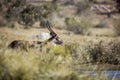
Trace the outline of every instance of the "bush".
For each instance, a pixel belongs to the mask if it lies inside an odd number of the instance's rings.
[[[72,17],[70,18],[66,18],[66,20],[65,21],[67,26],[66,29],[73,32],[77,34],[87,34],[90,27],[94,27],[93,26],[92,22],[88,19],[80,17]]]
[[[57,6],[53,3],[43,3],[39,5],[36,5],[32,4],[26,5],[26,6],[21,12],[19,16],[20,18],[20,22],[19,20],[20,23],[25,25],[32,26],[36,21],[40,21],[42,23],[43,18],[48,18],[51,14],[52,13],[56,10]]]
[[[90,41],[90,43],[87,43],[91,45],[88,45],[88,48],[86,53],[88,54],[89,52],[90,56],[90,60],[89,61],[93,63],[95,62],[96,64],[97,62],[100,63],[104,64],[102,63],[115,64],[119,64],[120,62],[120,60],[117,58],[120,56],[119,52],[120,54],[120,49],[119,51],[120,46],[120,42],[117,40],[112,40],[109,42],[107,42],[103,40],[104,41],[98,41],[97,43],[93,42],[95,43],[92,42],[92,45]]]
[[[89,61],[93,63],[97,63],[100,59],[100,58],[102,55],[103,51],[101,43],[101,41],[95,42],[91,42],[93,41],[89,42],[87,45],[89,46],[86,47],[87,53],[90,57],[89,56]]]
[[[120,25],[119,21],[120,19],[116,20],[114,22],[114,30],[116,34],[116,36],[120,36]]]
[[[101,40],[97,40],[98,39],[94,40],[90,40],[82,42],[75,48],[70,49],[69,47],[70,50],[74,49],[76,51],[74,51],[75,53],[72,52],[73,56],[74,55],[78,54],[76,55],[78,56],[73,58],[78,62],[76,63],[100,63],[105,64],[103,63],[112,64],[120,64],[120,58],[119,60],[120,54],[119,55],[120,51],[120,48],[119,50],[120,46],[120,41],[118,39],[114,39],[109,41]]]
[[[97,63],[102,55],[102,51],[103,53],[101,42],[98,40],[99,41],[95,40],[91,40],[89,41],[85,41],[85,43],[81,43],[79,47],[77,48],[79,48],[78,52],[79,50],[78,59],[78,61],[77,59],[78,63]]]
[[[3,26],[7,26],[11,25],[11,22],[18,21],[20,13],[23,9],[26,3],[26,0],[1,0],[0,3],[1,8],[0,6],[1,13],[0,11],[0,16],[2,16],[2,21],[0,18],[0,25]]]
[[[116,64],[120,64],[120,58],[119,60],[120,54],[120,40],[118,39],[114,39],[107,42],[102,43],[104,44],[103,51],[103,56],[101,58],[102,63]]]
[[[55,4],[53,3],[43,3],[40,5],[39,6],[31,4],[27,5],[26,2],[26,0],[9,0],[11,1],[7,0],[1,0],[0,3],[0,7],[1,5],[0,9],[1,9],[0,15],[4,17],[2,18],[8,21],[8,22],[4,24],[9,24],[9,22],[14,22],[19,21],[17,22],[28,27],[33,25],[36,21],[40,21],[40,17],[44,17],[47,18],[52,12],[56,10],[57,6],[52,4]],[[1,19],[0,21],[1,23]],[[3,25],[2,23],[1,25]]]
[[[83,13],[84,15],[84,12],[88,10],[89,7],[90,9],[90,1],[88,0],[80,0],[78,3],[77,1],[75,5],[77,8],[77,14],[79,14]]]

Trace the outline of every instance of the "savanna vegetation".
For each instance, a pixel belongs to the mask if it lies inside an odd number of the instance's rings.
[[[0,0],[0,80],[107,80],[108,77],[100,71],[114,70],[119,71],[120,69],[120,22],[119,24],[120,16],[120,4],[119,0],[51,0],[47,1],[35,0],[37,1],[31,0]],[[48,44],[38,48],[29,48],[26,43],[20,47],[16,49],[12,49],[7,46],[14,40],[25,40],[27,41],[34,40],[35,35],[43,31],[47,31],[46,24],[45,26],[46,21],[53,25],[52,27],[63,40],[63,45],[54,46],[52,43],[48,43]],[[87,74],[86,75],[85,71],[93,71],[96,73],[95,75]],[[111,77],[110,76],[109,80],[119,80],[119,78]]]

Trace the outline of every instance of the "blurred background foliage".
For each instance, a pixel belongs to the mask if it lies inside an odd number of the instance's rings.
[[[1,9],[0,16],[0,26],[7,26],[13,28],[15,27],[16,22],[23,26],[23,28],[28,28],[33,27],[33,25],[37,22],[39,23],[38,27],[44,27],[43,24],[46,20],[48,20],[53,24],[55,28],[61,29],[65,29],[69,31],[71,31],[76,34],[90,34],[89,28],[98,27],[107,27],[110,25],[108,24],[113,25],[112,22],[110,22],[112,18],[107,20],[110,23],[105,22],[105,16],[108,16],[108,18],[113,16],[113,18],[116,16],[116,17],[120,18],[116,14],[119,14],[119,4],[120,4],[118,0],[113,0],[108,1],[101,0],[103,1],[97,0],[65,0],[67,1],[60,0],[56,0],[44,1],[36,0],[36,2],[32,0],[1,0],[0,3],[0,11]],[[119,31],[117,31],[119,27],[113,27],[115,28],[116,35],[118,34],[119,36]],[[111,4],[113,4],[108,7],[106,5],[107,3],[107,5]],[[119,22],[118,18],[116,21],[117,24],[117,20],[119,24]],[[104,9],[103,10],[101,6],[103,6]],[[116,26],[119,25],[118,23]],[[114,8],[113,10],[111,9]],[[115,14],[115,16],[113,15]]]

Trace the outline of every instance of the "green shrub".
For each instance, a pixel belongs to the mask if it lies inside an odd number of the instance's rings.
[[[79,17],[74,17],[66,18],[66,20],[65,21],[67,26],[66,29],[73,32],[77,34],[86,34],[90,31],[88,31],[90,27],[94,27],[93,26],[92,22],[88,19],[84,18],[77,16]]]

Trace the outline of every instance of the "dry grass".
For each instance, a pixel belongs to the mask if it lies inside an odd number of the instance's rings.
[[[87,79],[91,79],[93,78],[86,76],[88,75],[81,76],[83,75],[79,74],[75,71],[73,69],[71,65],[72,59],[71,55],[68,53],[66,55],[66,48],[65,46],[57,47],[49,46],[50,50],[49,52],[45,51],[47,50],[47,47],[44,51],[40,52],[37,50],[30,49],[28,52],[24,52],[24,51],[17,49],[19,50],[13,50],[6,48],[7,44],[6,46],[2,46],[2,48],[0,48],[0,79],[3,80],[7,80],[11,79],[16,80],[28,80],[32,79],[37,80],[48,80],[52,78],[52,80],[69,80],[73,79],[77,80],[81,80],[85,78]],[[93,77],[96,79],[100,77],[98,76]],[[104,76],[102,78],[103,80],[106,79]],[[5,44],[7,43],[3,43],[1,44]],[[69,50],[67,51],[69,52]],[[97,75],[99,75],[98,73]]]
[[[105,41],[107,48],[109,50],[114,46],[109,47],[108,43],[115,40],[113,37],[102,37],[88,36],[74,35],[72,32],[71,35],[67,34],[66,35],[67,31],[55,30],[60,36],[64,41],[64,44],[66,45],[61,46],[53,47],[55,46],[50,46],[51,44],[45,47],[45,49],[41,52],[38,50],[31,49],[27,52],[22,51],[18,49],[19,50],[12,50],[7,48],[7,46],[10,42],[11,41],[15,39],[21,39],[28,40],[33,38],[29,38],[32,36],[39,33],[39,32],[44,31],[48,32],[47,30],[43,29],[26,29],[28,30],[20,29],[15,29],[5,28],[1,28],[0,31],[0,60],[1,58],[0,67],[0,74],[2,75],[0,78],[0,79],[5,80],[11,79],[16,80],[20,79],[22,80],[26,80],[33,79],[37,80],[41,79],[46,80],[52,79],[53,80],[69,80],[73,79],[78,80],[84,80],[84,79],[88,80],[92,80],[91,76],[85,74],[79,73],[82,70],[107,70],[118,70],[120,69],[120,65],[106,64],[98,64],[97,60],[94,64],[92,62],[92,64],[90,63],[95,59],[91,57],[93,56],[91,55],[98,54],[100,48],[99,41]],[[106,80],[106,78],[103,74],[103,76],[101,76],[101,73],[97,72],[96,77],[95,75],[94,79],[99,79]],[[85,64],[82,64],[88,61],[92,61],[89,63]],[[120,39],[118,38],[117,38],[118,40]],[[109,52],[106,53],[109,54]],[[10,36],[13,35],[15,36]],[[81,57],[84,56],[83,58]],[[49,48],[49,52],[48,50]],[[86,56],[86,60],[85,58]]]

